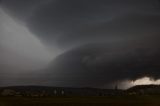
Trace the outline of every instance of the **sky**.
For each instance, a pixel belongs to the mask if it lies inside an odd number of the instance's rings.
[[[66,86],[73,87],[96,87],[100,88],[105,87],[105,88],[110,87],[118,83],[123,88],[139,84],[140,80],[150,81],[157,84],[156,82],[160,77],[160,48],[159,44],[160,36],[160,0],[1,0],[0,5],[0,86],[17,85],[32,85]],[[148,80],[151,78],[157,80]]]

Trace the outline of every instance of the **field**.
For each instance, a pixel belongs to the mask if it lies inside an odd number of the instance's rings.
[[[36,98],[18,97],[0,97],[0,106],[160,106],[160,96],[133,96],[113,97],[109,96],[111,97],[54,97]]]

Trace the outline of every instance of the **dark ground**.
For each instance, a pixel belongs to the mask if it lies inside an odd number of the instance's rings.
[[[23,97],[0,97],[0,106],[160,106],[160,96],[152,95],[149,96],[145,95],[133,95],[131,96],[117,96],[99,97],[43,97],[39,98]]]

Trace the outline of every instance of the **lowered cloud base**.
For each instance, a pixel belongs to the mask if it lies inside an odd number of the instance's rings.
[[[160,70],[160,48],[159,44],[160,36],[160,17],[159,0],[143,0],[139,1],[131,0],[130,1],[126,0],[119,1],[119,0],[66,0],[49,0],[45,1],[41,0],[6,0],[2,1],[1,5],[6,12],[8,14],[18,22],[22,24],[27,30],[31,36],[27,42],[22,45],[18,46],[18,48],[29,48],[26,45],[30,44],[29,49],[25,49],[28,57],[34,58],[30,60],[37,60],[41,59],[42,61],[47,60],[49,63],[48,67],[44,69],[40,72],[32,73],[32,76],[24,75],[26,78],[20,83],[28,84],[36,82],[38,84],[50,85],[57,86],[78,86],[100,87],[112,85],[115,81],[134,80],[146,76],[154,77],[155,79],[160,78],[159,68]],[[17,32],[22,34],[16,39],[22,42],[22,35],[26,38],[26,31],[18,27]],[[18,50],[14,45],[10,46],[14,50]],[[22,49],[19,49],[18,53],[24,54]],[[7,26],[9,31],[16,30]],[[34,48],[39,48],[33,54]],[[35,44],[38,40],[39,44]],[[49,55],[52,53],[53,57]],[[30,80],[36,78],[36,80]],[[16,41],[13,41],[14,44]]]

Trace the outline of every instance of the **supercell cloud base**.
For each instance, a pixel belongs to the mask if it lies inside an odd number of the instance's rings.
[[[160,4],[159,0],[115,0],[40,0],[1,0],[0,21],[0,51],[2,51],[0,55],[1,61],[0,60],[1,79],[0,83],[2,86],[9,85],[28,85],[32,84],[56,86],[85,87],[110,87],[116,82],[123,82],[127,81],[127,83],[121,85],[123,88],[134,85],[130,82],[133,80],[138,84],[137,79],[147,76],[156,79],[160,79],[160,48],[159,44],[160,36]]]

